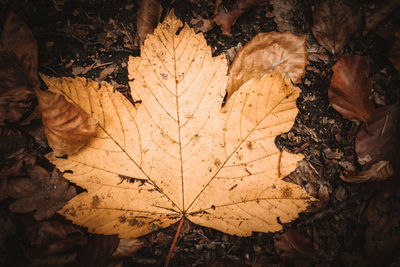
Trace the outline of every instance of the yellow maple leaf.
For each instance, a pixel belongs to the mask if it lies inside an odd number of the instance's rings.
[[[176,34],[183,25],[171,12],[142,45],[140,57],[130,58],[128,67],[130,78],[135,80],[130,83],[133,98],[143,101],[134,107],[120,92],[114,92],[110,84],[103,82],[100,86],[95,82],[81,78],[59,78],[43,77],[50,90],[64,95],[66,99],[77,105],[98,122],[97,134],[83,149],[65,159],[57,158],[50,154],[48,158],[62,171],[71,170],[64,175],[69,180],[87,190],[71,200],[60,212],[76,224],[88,227],[92,233],[117,234],[122,238],[137,237],[179,221],[184,216],[194,223],[239,236],[249,236],[254,231],[265,232],[281,230],[277,217],[284,223],[295,219],[312,198],[297,185],[284,182],[282,178],[294,170],[302,156],[279,151],[274,144],[275,137],[291,128],[298,110],[295,103],[300,91],[278,73],[272,73],[248,81],[231,97],[225,106],[221,109],[227,81],[227,64],[224,56],[213,57],[202,34],[196,34],[186,25]]]

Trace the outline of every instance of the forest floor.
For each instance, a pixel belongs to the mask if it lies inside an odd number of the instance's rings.
[[[292,9],[287,9],[287,15],[279,18],[271,2],[252,8],[239,17],[231,29],[231,35],[223,35],[219,26],[215,25],[204,34],[213,55],[225,54],[232,60],[235,49],[245,45],[259,32],[283,31],[290,30],[295,34],[306,35],[308,43],[309,63],[301,83],[301,94],[297,102],[299,113],[292,129],[276,139],[277,146],[290,151],[301,151],[305,157],[296,170],[286,180],[300,185],[322,201],[303,214],[296,220],[283,225],[283,230],[275,233],[254,233],[249,237],[238,237],[229,235],[185,221],[170,266],[305,266],[309,265],[340,266],[400,266],[400,192],[397,187],[389,191],[385,182],[352,184],[344,182],[340,177],[347,171],[360,170],[355,149],[355,137],[361,123],[344,119],[329,103],[328,92],[333,66],[340,56],[331,54],[318,45],[311,31],[313,20],[313,8],[318,1],[311,0],[301,1],[291,0]],[[140,56],[140,50],[134,43],[138,1],[120,0],[80,0],[74,1],[18,0],[12,1],[2,0],[0,4],[0,26],[12,10],[28,25],[38,42],[39,72],[52,76],[79,76],[112,83],[114,87],[129,98],[127,63],[129,56]],[[94,266],[159,266],[163,265],[177,228],[176,224],[142,237],[136,242],[137,250],[132,256],[116,260],[110,256],[118,243],[118,237],[106,237],[89,234],[85,228],[74,226],[58,214],[44,221],[34,220],[34,212],[22,214],[10,212],[9,205],[16,199],[4,197],[0,204],[0,266],[59,266],[63,265]],[[395,36],[384,25],[399,25],[400,9],[396,8],[379,27],[364,35],[361,30],[353,35],[342,54],[356,54],[365,57],[370,65],[370,77],[373,83],[371,98],[376,107],[393,104],[400,101],[398,73],[389,60],[389,54]],[[24,156],[34,158],[35,163],[51,173],[54,168],[43,156],[50,151],[44,136],[40,120],[35,126],[23,127],[11,124],[5,126],[19,133],[15,143],[14,151],[24,151]],[[163,8],[161,20],[174,8],[177,17],[192,26],[196,17],[212,18],[216,1],[208,0],[161,0]],[[359,10],[363,19],[375,1],[359,2]],[[0,167],[4,170],[15,164],[16,159],[2,155]],[[227,9],[233,9],[235,0],[223,1]],[[284,240],[277,253],[276,240]],[[14,179],[10,176],[1,179]]]

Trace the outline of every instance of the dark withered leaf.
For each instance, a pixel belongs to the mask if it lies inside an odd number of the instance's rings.
[[[348,56],[344,56],[332,67],[333,73],[328,94],[330,103],[345,119],[355,119],[361,121],[367,120],[371,115],[374,109],[373,103],[368,99],[372,88],[372,80],[368,77],[369,71],[369,64],[363,57],[356,55],[350,55]]]

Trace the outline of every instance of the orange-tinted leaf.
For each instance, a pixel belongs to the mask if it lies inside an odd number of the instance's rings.
[[[42,114],[42,119],[47,139],[50,146],[54,151],[55,155],[60,156],[67,154],[69,155],[76,152],[90,140],[96,133],[97,122],[89,116],[85,111],[79,107],[71,100],[69,101],[62,95],[48,91],[37,90],[39,104]],[[74,91],[74,95],[79,101],[87,101],[87,96],[78,90],[79,86],[86,85],[86,79],[80,78],[74,80],[66,78],[53,83],[54,80],[50,79],[46,80],[52,86],[63,90]],[[98,88],[98,85],[95,81],[90,81],[90,85]]]
[[[10,205],[10,210],[17,213],[24,213],[36,210],[34,217],[37,220],[42,220],[50,217],[69,200],[76,195],[76,191],[74,187],[70,186],[66,180],[61,175],[54,175],[51,178],[46,170],[39,166],[35,166],[28,170],[28,174],[30,178],[24,177],[15,178],[9,181],[8,186],[8,195],[18,199]]]
[[[293,260],[306,266],[308,262],[309,263],[315,259],[316,255],[316,251],[314,250],[312,242],[310,238],[292,229],[288,229],[282,235],[280,240],[275,239],[274,242],[275,249],[280,258],[285,261],[289,260]]]
[[[146,38],[147,34],[151,34],[159,22],[161,15],[162,11],[162,7],[159,0],[141,0],[137,15],[137,38],[138,36],[140,47]]]
[[[325,0],[318,3],[314,11],[312,31],[319,44],[320,44],[333,54],[338,53],[339,55],[354,33],[359,29],[361,20],[358,11],[357,4],[343,0],[334,1],[330,0]]]
[[[363,57],[356,55],[351,55],[349,56],[344,56],[332,67],[333,73],[329,90],[328,92],[330,104],[346,119],[354,119],[364,121],[370,117],[374,109],[373,103],[368,99],[372,88],[372,81],[368,78],[369,70],[369,64]]]
[[[228,11],[223,7],[224,6],[219,4],[218,6],[218,10],[217,14],[214,18],[214,22],[218,25],[221,26],[222,33],[226,35],[230,35],[230,30],[232,25],[234,25],[236,21],[241,15],[252,7],[256,5],[258,5],[264,2],[263,0],[239,0],[237,4],[237,7],[230,11]]]
[[[356,141],[356,151],[360,164],[363,165],[363,169],[367,169],[374,164],[383,161],[388,161],[395,167],[397,167],[398,149],[399,117],[399,108],[395,105],[389,105],[376,109],[370,118],[362,126],[357,134]]]
[[[300,83],[302,77],[305,73],[305,67],[307,64],[307,53],[305,45],[306,40],[305,36],[299,36],[289,33],[268,32],[270,33],[259,33],[237,53],[235,58],[228,71],[228,79],[227,91],[230,97],[242,84],[255,77],[261,77],[265,74],[271,72],[278,71],[286,75],[295,83]]]

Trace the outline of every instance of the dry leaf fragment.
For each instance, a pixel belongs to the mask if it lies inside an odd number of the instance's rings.
[[[233,94],[222,111],[221,106],[225,94],[227,65],[224,56],[213,57],[202,34],[196,34],[186,25],[182,28],[182,22],[171,12],[147,39],[141,49],[141,57],[130,58],[128,67],[132,97],[143,101],[134,107],[121,93],[114,92],[111,85],[103,82],[100,89],[81,84],[79,90],[91,99],[76,105],[91,104],[89,114],[98,121],[97,136],[92,139],[85,148],[67,158],[56,158],[51,154],[47,157],[63,171],[72,170],[64,175],[71,181],[88,190],[69,202],[60,213],[77,224],[87,226],[92,233],[118,234],[122,238],[134,238],[173,224],[184,216],[194,223],[239,236],[248,236],[254,231],[266,232],[279,230],[283,227],[277,223],[277,216],[284,223],[297,217],[313,199],[298,186],[281,180],[294,169],[302,156],[279,151],[274,143],[275,137],[291,128],[298,110],[295,104],[300,91],[278,73],[272,73],[249,81]],[[55,84],[62,79],[44,77],[48,84]],[[58,91],[69,98],[70,91]]]
[[[160,20],[162,11],[162,7],[159,0],[141,0],[139,6],[137,14],[137,34],[136,38],[138,38],[139,44],[141,46],[146,38],[147,35],[153,33],[156,26]]]
[[[96,133],[96,129],[97,125],[95,120],[87,115],[90,114],[90,103],[83,103],[91,98],[83,92],[76,89],[89,82],[88,86],[95,88],[100,86],[94,81],[87,81],[83,78],[72,79],[66,78],[55,81],[50,79],[47,80],[47,85],[62,90],[66,90],[70,92],[69,100],[62,95],[48,91],[37,90],[37,94],[46,136],[50,147],[52,148],[56,156],[70,155],[76,152],[90,140]],[[77,100],[82,102],[82,106],[78,106],[71,101]]]
[[[117,247],[113,253],[112,252],[112,257],[115,258],[119,258],[130,257],[134,255],[138,250],[144,246],[144,242],[143,242],[139,239],[135,239],[132,238],[128,239],[120,239]]]
[[[373,103],[368,99],[372,88],[372,81],[368,78],[369,70],[369,64],[363,57],[356,55],[350,55],[348,56],[344,56],[332,67],[333,73],[328,94],[330,103],[334,109],[338,111],[345,119],[355,119],[361,121],[366,121],[371,115],[374,109]]]
[[[229,66],[227,91],[229,96],[238,89],[242,85],[249,80],[255,77],[261,78],[264,74],[271,72],[278,71],[288,76],[295,83],[300,83],[302,77],[305,73],[305,67],[307,64],[307,52],[305,46],[306,36],[299,36],[289,33],[268,32],[270,33],[259,33],[237,53],[233,63]]]
[[[280,32],[289,32],[299,34],[301,30],[295,25],[299,25],[296,22],[301,12],[299,12],[299,6],[302,2],[298,0],[271,0],[270,3],[273,7],[273,11],[272,11],[275,23],[276,23]]]
[[[11,179],[8,183],[8,195],[14,198],[18,199],[10,205],[10,210],[17,213],[24,213],[36,210],[34,217],[37,220],[42,220],[50,217],[59,209],[64,206],[67,201],[76,195],[76,191],[74,187],[69,185],[67,181],[62,177],[51,177],[46,170],[39,166],[34,166],[28,170],[29,179],[28,177],[20,177]]]
[[[391,105],[387,106],[381,107],[374,111],[372,115],[361,127],[356,138],[356,151],[359,163],[363,165],[363,169],[369,169],[372,165],[381,161],[389,161],[395,168],[397,165],[398,151],[398,134],[400,133],[399,124],[400,126],[399,117],[399,108],[395,105]]]
[[[314,250],[312,242],[310,238],[292,229],[288,229],[282,235],[280,240],[275,239],[274,242],[275,249],[280,258],[285,261],[289,260],[293,260],[297,263],[301,264],[301,266],[308,266],[316,257],[316,251]]]
[[[259,5],[264,2],[264,0],[238,0],[237,5],[237,7],[230,11],[228,11],[220,4],[215,7],[219,9],[218,10],[217,14],[213,19],[213,20],[217,25],[221,26],[222,33],[226,35],[230,35],[231,26],[235,24],[236,20],[245,12],[254,6],[255,6]]]
[[[317,3],[313,15],[313,20],[312,31],[319,44],[320,44],[332,54],[340,54],[349,41],[353,34],[359,29],[361,21],[357,6],[354,2],[342,0],[335,1],[329,0],[324,0],[324,1]]]

